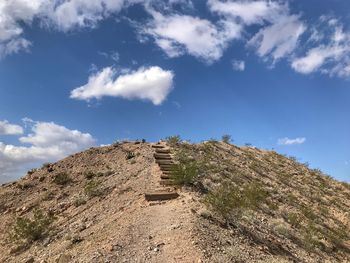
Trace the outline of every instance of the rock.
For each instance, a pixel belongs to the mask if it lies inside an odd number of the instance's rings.
[[[159,250],[159,248],[157,247],[153,249],[154,252],[158,252]]]
[[[31,257],[24,262],[26,263],[34,263],[34,257]]]
[[[71,261],[71,256],[69,256],[71,255],[61,254],[57,260],[56,262],[59,263],[70,263]]]

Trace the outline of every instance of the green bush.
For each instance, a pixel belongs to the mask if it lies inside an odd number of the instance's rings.
[[[68,174],[64,172],[63,172],[56,174],[53,179],[53,182],[58,185],[64,185],[68,184],[73,181],[72,180]]]
[[[199,165],[195,160],[188,158],[184,152],[178,152],[175,157],[178,162],[179,163],[174,164],[172,168],[171,179],[173,179],[176,184],[181,185],[192,185],[198,178]]]
[[[84,191],[87,196],[91,198],[93,197],[100,196],[103,194],[103,189],[101,187],[99,182],[97,181],[92,180],[87,182],[84,188]]]
[[[295,213],[291,213],[293,212],[287,214],[287,219],[286,217],[287,222],[291,224],[294,227],[298,228],[300,227],[302,222],[302,218],[299,214]]]
[[[126,153],[125,159],[126,157],[126,161],[127,160],[131,159],[135,157],[135,154],[133,152],[129,151]]]
[[[78,206],[82,205],[86,204],[87,201],[85,197],[83,196],[77,196],[74,200],[73,202],[76,207],[80,207]]]
[[[169,145],[174,146],[182,141],[181,140],[181,139],[179,135],[175,135],[173,136],[169,136],[165,138],[166,141]]]
[[[17,218],[13,228],[12,238],[16,241],[25,241],[29,243],[40,239],[46,235],[50,231],[50,226],[55,219],[52,213],[45,213],[39,209],[35,209],[33,213],[33,218],[19,217]]]
[[[226,219],[232,213],[238,214],[237,212],[244,210],[254,210],[258,208],[261,202],[265,201],[267,197],[267,193],[259,184],[255,183],[251,183],[246,185],[241,189],[237,186],[230,184],[224,184],[213,191],[209,192],[205,199],[205,203],[220,215]]]
[[[226,134],[222,136],[222,141],[225,143],[229,144],[230,143],[232,138],[231,139],[231,135],[227,134]]]
[[[85,171],[84,173],[84,177],[89,180],[96,176],[96,174],[94,172],[90,171]]]

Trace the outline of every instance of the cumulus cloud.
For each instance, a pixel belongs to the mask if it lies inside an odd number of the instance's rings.
[[[153,10],[149,10],[153,18],[148,24],[147,27],[140,27],[140,33],[153,37],[157,45],[170,57],[176,57],[187,53],[210,63],[219,59],[222,55],[224,50],[230,41],[240,36],[240,25],[233,23],[227,23],[222,20],[220,24],[215,25],[208,20],[186,15],[173,14],[171,15],[164,15]]]
[[[95,139],[90,134],[81,132],[77,130],[71,130],[63,126],[50,122],[32,122],[33,126],[31,128],[31,133],[25,136],[20,137],[19,141],[23,144],[19,146],[7,144],[0,142],[0,181],[4,181],[17,176],[31,165],[51,161],[56,161],[68,155],[92,146],[95,144]]]
[[[232,63],[232,69],[235,71],[244,71],[245,69],[245,61],[239,60],[232,60],[231,65]]]
[[[2,121],[0,121],[0,135],[16,135],[23,134],[23,128],[20,126],[15,124],[11,124],[6,120]]]
[[[172,89],[174,76],[173,72],[161,68],[156,66],[146,68],[142,67],[135,71],[129,71],[123,74],[119,74],[116,70],[110,67],[105,68],[89,77],[88,83],[71,91],[70,97],[74,99],[87,100],[87,101],[94,98],[99,99],[105,96],[120,97],[128,99],[134,99],[149,100],[155,105],[160,105],[166,98]]]
[[[283,138],[282,138],[278,140],[278,144],[281,145],[290,145],[303,144],[306,140],[306,138],[304,137],[300,137],[292,139],[291,139],[287,137]]]
[[[350,77],[350,32],[345,32],[341,23],[337,20],[333,18],[329,18],[321,17],[321,24],[317,27],[312,29],[312,34],[309,41],[310,47],[306,50],[306,54],[293,58],[291,65],[294,70],[300,73],[309,74],[318,71],[325,74],[334,75],[342,77]]]

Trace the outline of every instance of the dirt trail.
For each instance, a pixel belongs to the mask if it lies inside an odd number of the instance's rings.
[[[172,200],[157,202],[147,202],[143,198],[139,200],[138,207],[132,211],[126,211],[128,220],[121,220],[125,226],[120,226],[124,231],[119,232],[120,239],[123,243],[122,247],[127,252],[120,255],[121,262],[151,262],[158,263],[171,262],[195,263],[200,262],[201,254],[194,245],[195,242],[192,233],[194,221],[194,217],[190,210],[192,201],[192,198],[189,193],[181,192],[179,198]],[[159,188],[157,180],[160,174],[159,168],[155,165],[151,168],[152,174],[152,178],[146,188],[153,189]]]

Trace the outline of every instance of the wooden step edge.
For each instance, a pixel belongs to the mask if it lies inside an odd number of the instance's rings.
[[[176,185],[175,181],[170,179],[161,179],[160,181],[160,185],[164,185],[167,186],[172,185]]]
[[[176,192],[167,192],[163,191],[165,192],[155,192],[145,193],[145,199],[148,201],[155,201],[168,200],[177,198],[180,195]]]
[[[162,147],[157,147],[159,148],[156,147],[152,147],[155,148],[155,152],[159,154],[170,154],[171,152],[172,151],[168,148]]]

